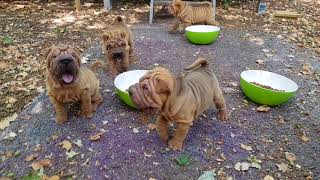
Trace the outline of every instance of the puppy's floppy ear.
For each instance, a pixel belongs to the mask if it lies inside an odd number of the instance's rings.
[[[48,56],[49,54],[52,50],[54,46],[53,46],[51,47],[50,47],[45,50],[44,57],[46,61],[46,64],[49,69],[50,65],[50,64]]]
[[[155,81],[154,83],[156,84],[157,90],[161,93],[166,93],[170,94],[171,93],[173,89],[173,85],[172,83],[165,80],[161,78],[157,77],[155,77]]]

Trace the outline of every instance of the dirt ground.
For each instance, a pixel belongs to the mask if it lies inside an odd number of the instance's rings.
[[[72,7],[68,4],[51,4],[47,6],[20,2],[11,4],[0,3],[1,26],[0,36],[11,36],[14,42],[7,45],[1,43],[0,58],[0,118],[20,114],[9,127],[0,132],[0,152],[1,158],[0,175],[20,178],[32,172],[38,176],[45,174],[49,176],[57,175],[63,178],[118,179],[154,178],[159,179],[196,179],[205,171],[214,170],[220,179],[263,179],[267,174],[276,179],[319,179],[320,126],[319,81],[320,64],[317,46],[312,47],[319,34],[319,12],[316,5],[306,9],[307,4],[298,5],[297,9],[302,9],[310,25],[298,25],[304,20],[292,21],[269,22],[269,15],[259,16],[252,14],[254,4],[245,5],[240,8],[218,9],[218,18],[224,27],[218,41],[208,46],[189,45],[184,36],[167,34],[168,24],[172,23],[172,18],[156,18],[156,22],[151,26],[146,24],[148,7],[144,6],[119,8],[111,13],[100,10],[98,5],[85,5],[81,15],[72,12]],[[141,113],[125,106],[113,92],[114,88],[109,74],[99,72],[104,100],[95,117],[90,120],[79,119],[71,113],[69,122],[62,126],[54,124],[54,111],[45,93],[44,80],[43,50],[53,44],[64,43],[78,47],[89,62],[103,58],[98,36],[117,14],[126,15],[128,23],[133,24],[135,38],[137,62],[131,69],[149,69],[158,65],[168,67],[175,75],[180,72],[198,56],[203,55],[211,60],[226,97],[231,114],[230,120],[226,123],[218,121],[215,117],[216,110],[212,108],[199,118],[188,135],[183,153],[168,151],[165,145],[161,144],[156,132],[148,129],[148,124],[141,122]],[[286,76],[294,80],[300,86],[296,96],[286,104],[276,107],[265,113],[256,112],[258,106],[245,98],[239,86],[239,74],[245,69],[260,69],[272,71]],[[178,157],[187,154],[191,156],[191,162],[188,166],[182,167],[175,162]],[[242,163],[246,165],[253,162],[261,166],[251,167],[247,170],[239,171],[234,167]],[[296,31],[303,28],[303,38],[292,39]],[[93,141],[89,137],[103,131],[100,139]],[[291,4],[286,8],[293,9]],[[155,117],[149,117],[152,122]]]

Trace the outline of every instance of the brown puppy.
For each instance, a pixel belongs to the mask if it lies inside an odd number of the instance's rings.
[[[185,28],[193,24],[205,24],[210,25],[219,26],[219,23],[213,19],[213,9],[211,3],[206,1],[202,6],[197,7],[193,7],[186,2],[185,1],[177,0],[173,0],[171,5],[170,5],[168,9],[170,13],[179,19],[179,21],[172,26],[171,33],[175,33],[178,31],[183,34]]]
[[[129,28],[125,23],[123,19],[119,16],[117,17],[116,17],[113,24],[102,36],[102,46],[103,50],[106,55],[106,58],[111,70],[111,74],[114,76],[120,72],[124,72],[127,71],[131,62],[131,57],[133,54],[133,50],[134,46],[133,41],[133,36],[132,32]]]
[[[150,71],[141,78],[140,82],[130,87],[129,92],[136,106],[142,109],[151,108],[159,110],[161,112],[156,121],[157,129],[161,139],[165,142],[167,142],[169,138],[168,131],[170,122],[175,123],[177,127],[177,129],[172,139],[168,143],[170,148],[174,150],[181,150],[185,139],[189,129],[193,124],[194,119],[208,109],[210,105],[215,104],[218,110],[218,118],[222,120],[228,120],[228,114],[226,104],[222,93],[220,89],[218,81],[208,63],[204,58],[200,58],[187,68],[187,70],[192,70],[184,77],[174,78],[168,70],[164,68],[158,67]]]
[[[53,46],[45,52],[47,71],[47,89],[49,97],[54,106],[56,113],[56,123],[63,123],[67,121],[67,111],[65,107],[65,103],[70,103],[81,102],[81,116],[87,118],[91,118],[98,105],[98,104],[102,102],[102,97],[99,91],[99,81],[91,70],[87,68],[81,66],[81,60],[79,54],[77,50],[70,46]]]

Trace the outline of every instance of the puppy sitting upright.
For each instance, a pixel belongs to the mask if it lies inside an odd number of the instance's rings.
[[[161,139],[169,144],[169,148],[176,150],[182,150],[184,140],[196,117],[201,114],[210,107],[214,103],[218,110],[218,118],[224,120],[228,120],[228,114],[227,109],[223,95],[220,89],[218,81],[207,61],[204,58],[200,58],[187,68],[187,70],[192,70],[184,77],[174,78],[172,74],[166,68],[158,67],[149,71],[141,78],[139,82],[129,88],[129,93],[135,105],[142,109],[152,108],[161,111],[156,121],[157,129]],[[175,123],[177,128],[173,138],[168,142],[169,138],[168,130],[170,122]]]
[[[81,60],[79,54],[73,47],[69,46],[53,46],[49,48],[45,54],[46,59],[47,71],[47,89],[49,97],[54,106],[56,113],[56,122],[61,124],[67,121],[67,111],[65,105],[66,103],[70,103],[81,102],[81,113],[82,117],[87,118],[91,118],[98,105],[98,104],[102,102],[102,97],[99,91],[99,81],[96,77],[94,73],[89,69],[81,66]]]
[[[109,65],[111,70],[111,74],[114,76],[120,72],[124,72],[127,71],[131,62],[131,57],[133,54],[133,35],[131,31],[127,25],[125,24],[123,19],[119,16],[117,17],[116,17],[113,24],[102,36],[102,46],[103,50],[106,55],[107,61]]]
[[[177,0],[173,0],[172,4],[170,5],[168,9],[170,13],[179,19],[179,22],[175,23],[172,28],[170,32],[174,33],[178,32],[183,33],[185,28],[193,24],[203,24],[210,25],[219,26],[219,23],[213,19],[213,11],[214,11],[210,2],[204,2],[204,4],[198,7],[193,7],[186,2],[185,1]]]

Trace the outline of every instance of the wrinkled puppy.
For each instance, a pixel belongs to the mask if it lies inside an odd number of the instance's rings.
[[[213,19],[213,9],[211,3],[206,1],[202,5],[198,7],[194,7],[188,4],[189,3],[184,1],[178,0],[173,0],[171,5],[170,5],[168,9],[171,14],[178,18],[179,21],[172,26],[171,33],[175,33],[179,31],[181,33],[183,33],[185,28],[193,24],[202,24],[218,26],[220,25],[218,22]]]
[[[169,147],[174,150],[182,150],[184,139],[185,139],[189,129],[193,124],[194,119],[208,109],[210,105],[215,104],[215,105],[219,111],[217,117],[222,120],[227,120],[229,115],[228,114],[226,104],[217,79],[205,58],[200,58],[187,68],[186,69],[191,71],[185,75],[185,77],[180,76],[175,79],[167,69],[159,67],[149,71],[140,80],[140,82],[134,85],[129,88],[129,93],[134,103],[138,108],[143,109],[151,108],[156,109],[160,112],[156,122],[157,126],[157,130],[160,136],[161,140],[168,143]],[[169,139],[168,131],[170,122],[175,123],[177,128],[173,138],[168,142]]]
[[[70,46],[53,46],[45,52],[47,71],[47,77],[46,84],[49,97],[54,106],[56,113],[56,122],[61,124],[67,121],[67,111],[65,105],[66,103],[70,103],[81,102],[81,113],[82,117],[87,118],[91,118],[98,105],[98,104],[102,102],[102,97],[99,91],[99,81],[96,77],[92,70],[81,66],[81,60],[79,54],[77,50]]]
[[[106,56],[107,62],[110,66],[111,74],[114,76],[120,72],[124,72],[127,71],[131,62],[131,57],[133,54],[133,50],[134,46],[133,41],[133,36],[132,32],[129,28],[125,23],[123,19],[119,16],[117,17],[116,17],[113,24],[102,36],[102,48]]]

